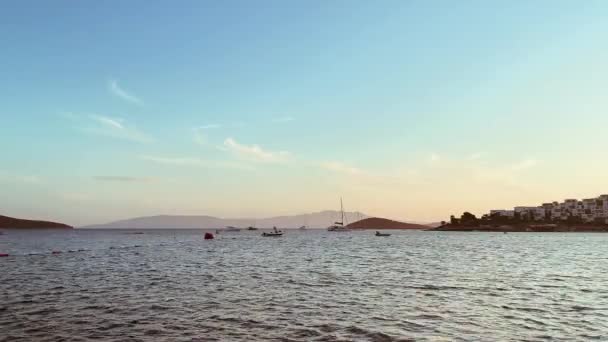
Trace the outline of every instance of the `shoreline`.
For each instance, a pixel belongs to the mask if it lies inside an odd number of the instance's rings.
[[[574,225],[570,226],[566,225],[530,224],[523,224],[521,225],[482,226],[459,226],[447,225],[429,229],[428,231],[450,231],[473,232],[473,231],[480,232],[562,232],[585,233],[608,233],[608,226],[602,225]]]

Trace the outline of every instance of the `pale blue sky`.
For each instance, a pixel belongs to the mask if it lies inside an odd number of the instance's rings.
[[[62,220],[76,225],[150,214],[204,214],[235,217],[298,213],[335,207],[343,195],[348,208],[374,215],[420,221],[440,220],[465,209],[480,213],[490,209],[530,204],[567,197],[586,197],[607,193],[608,101],[606,94],[608,74],[608,3],[601,1],[460,1],[346,1],[53,1],[5,1],[0,11],[0,117],[3,130],[0,136],[0,214]]]

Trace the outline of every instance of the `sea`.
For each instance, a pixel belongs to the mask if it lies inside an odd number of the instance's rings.
[[[203,230],[79,230],[6,231],[0,238],[0,253],[11,254],[0,258],[0,341],[591,341],[608,341],[608,233],[516,233],[393,231],[391,237],[375,237],[373,231],[329,232],[322,230],[290,230],[281,238],[263,238],[260,231],[219,234],[215,240],[203,240]]]

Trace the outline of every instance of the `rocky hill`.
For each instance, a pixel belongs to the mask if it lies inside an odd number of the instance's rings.
[[[7,229],[71,229],[72,227],[68,225],[60,223],[46,221],[34,220],[30,220],[14,218],[0,215],[0,228]]]
[[[382,218],[373,217],[365,219],[349,224],[348,227],[352,229],[406,229],[421,230],[425,230],[429,229],[429,226],[418,224],[409,223],[396,221]]]

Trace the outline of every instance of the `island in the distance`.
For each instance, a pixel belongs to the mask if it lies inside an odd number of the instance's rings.
[[[0,228],[5,229],[71,229],[74,227],[61,223],[52,222],[48,221],[32,220],[21,219],[5,216],[0,215]]]
[[[352,223],[346,226],[352,229],[396,229],[405,230],[409,229],[414,230],[425,230],[429,229],[429,226],[418,224],[402,222],[386,219],[384,218],[372,217],[357,221]]]

